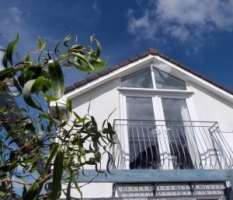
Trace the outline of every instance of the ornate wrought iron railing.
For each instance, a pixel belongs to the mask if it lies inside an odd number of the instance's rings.
[[[114,121],[114,128],[117,133],[115,139],[116,143],[113,148],[113,168],[118,169],[228,169],[233,167],[233,153],[220,131],[217,122],[181,121],[144,120],[117,120]]]

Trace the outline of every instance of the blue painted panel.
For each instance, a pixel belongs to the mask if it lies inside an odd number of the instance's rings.
[[[102,173],[97,174],[96,170],[85,170],[84,172],[86,176],[80,174],[78,178],[78,182],[87,182],[93,179],[92,182],[104,182],[127,183],[133,183],[164,182],[221,182],[228,181],[229,177],[227,174],[226,170],[111,170],[112,175],[105,171],[106,174]]]
[[[229,169],[227,172],[228,176],[229,174],[229,179],[231,186],[232,187],[228,189],[229,193],[228,194],[228,198],[229,200],[233,200],[233,192],[232,188],[233,184],[233,169]]]

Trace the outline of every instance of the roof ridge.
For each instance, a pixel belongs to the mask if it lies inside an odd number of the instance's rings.
[[[198,77],[204,80],[221,89],[233,95],[233,90],[224,86],[224,85],[218,83],[211,79],[192,69],[169,57],[164,54],[160,53],[156,48],[149,48],[149,50],[145,52],[138,54],[138,55],[128,59],[104,70],[98,73],[80,81],[76,82],[72,85],[65,88],[65,94],[74,90],[84,85],[97,79],[110,73],[111,72],[116,70],[125,66],[149,55],[157,55],[166,60],[189,72]]]

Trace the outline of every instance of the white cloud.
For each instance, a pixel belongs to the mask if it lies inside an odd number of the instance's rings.
[[[137,37],[142,38],[149,39],[153,38],[154,34],[155,34],[157,29],[156,24],[157,23],[153,23],[151,20],[149,11],[146,11],[142,17],[138,19],[137,19],[133,16],[134,14],[133,10],[129,10],[127,14],[128,20],[128,28],[127,26],[128,31],[132,34],[137,35]]]
[[[97,14],[101,14],[101,11],[98,5],[96,4],[98,3],[94,3],[92,6],[92,8]]]
[[[194,41],[202,39],[214,32],[219,31],[226,31],[233,32],[233,14],[232,10],[233,6],[233,0],[224,0],[220,1],[206,0],[190,0],[186,1],[182,0],[159,0],[155,1],[150,1],[149,6],[145,9],[143,11],[142,15],[138,17],[135,17],[133,10],[129,10],[127,16],[128,20],[128,24],[127,28],[128,32],[135,36],[137,40],[148,39],[152,39],[156,38],[161,37],[161,35],[170,37],[178,40],[182,42],[189,40]]]
[[[8,9],[9,14],[12,16],[15,21],[15,22],[20,24],[21,22],[20,15],[21,17],[22,12],[16,7],[12,7]]]
[[[2,21],[1,27],[1,31],[2,37],[0,38],[3,42],[5,49],[7,44],[16,38],[16,34],[18,33],[20,37],[19,43],[17,45],[19,52],[19,57],[23,57],[28,51],[33,51],[35,50],[36,42],[36,38],[33,37],[34,34],[35,36],[35,32],[38,31],[36,26],[27,23],[27,17],[26,13],[21,10],[20,8],[16,7],[10,7],[0,12],[0,18]],[[20,44],[23,42],[23,45]]]

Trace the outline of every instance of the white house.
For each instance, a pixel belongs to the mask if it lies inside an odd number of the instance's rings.
[[[94,75],[67,88],[63,99],[72,98],[73,109],[81,116],[86,114],[90,103],[90,114],[97,117],[99,124],[111,114],[110,121],[113,125],[117,135],[116,139],[117,143],[112,150],[114,175],[108,175],[107,178],[98,177],[90,184],[82,188],[84,198],[89,199],[190,199],[231,199],[231,170],[233,163],[232,155],[233,133],[233,91],[196,72],[152,48],[147,51]],[[71,195],[78,196],[78,192],[74,190]],[[86,178],[81,176],[80,183]]]

